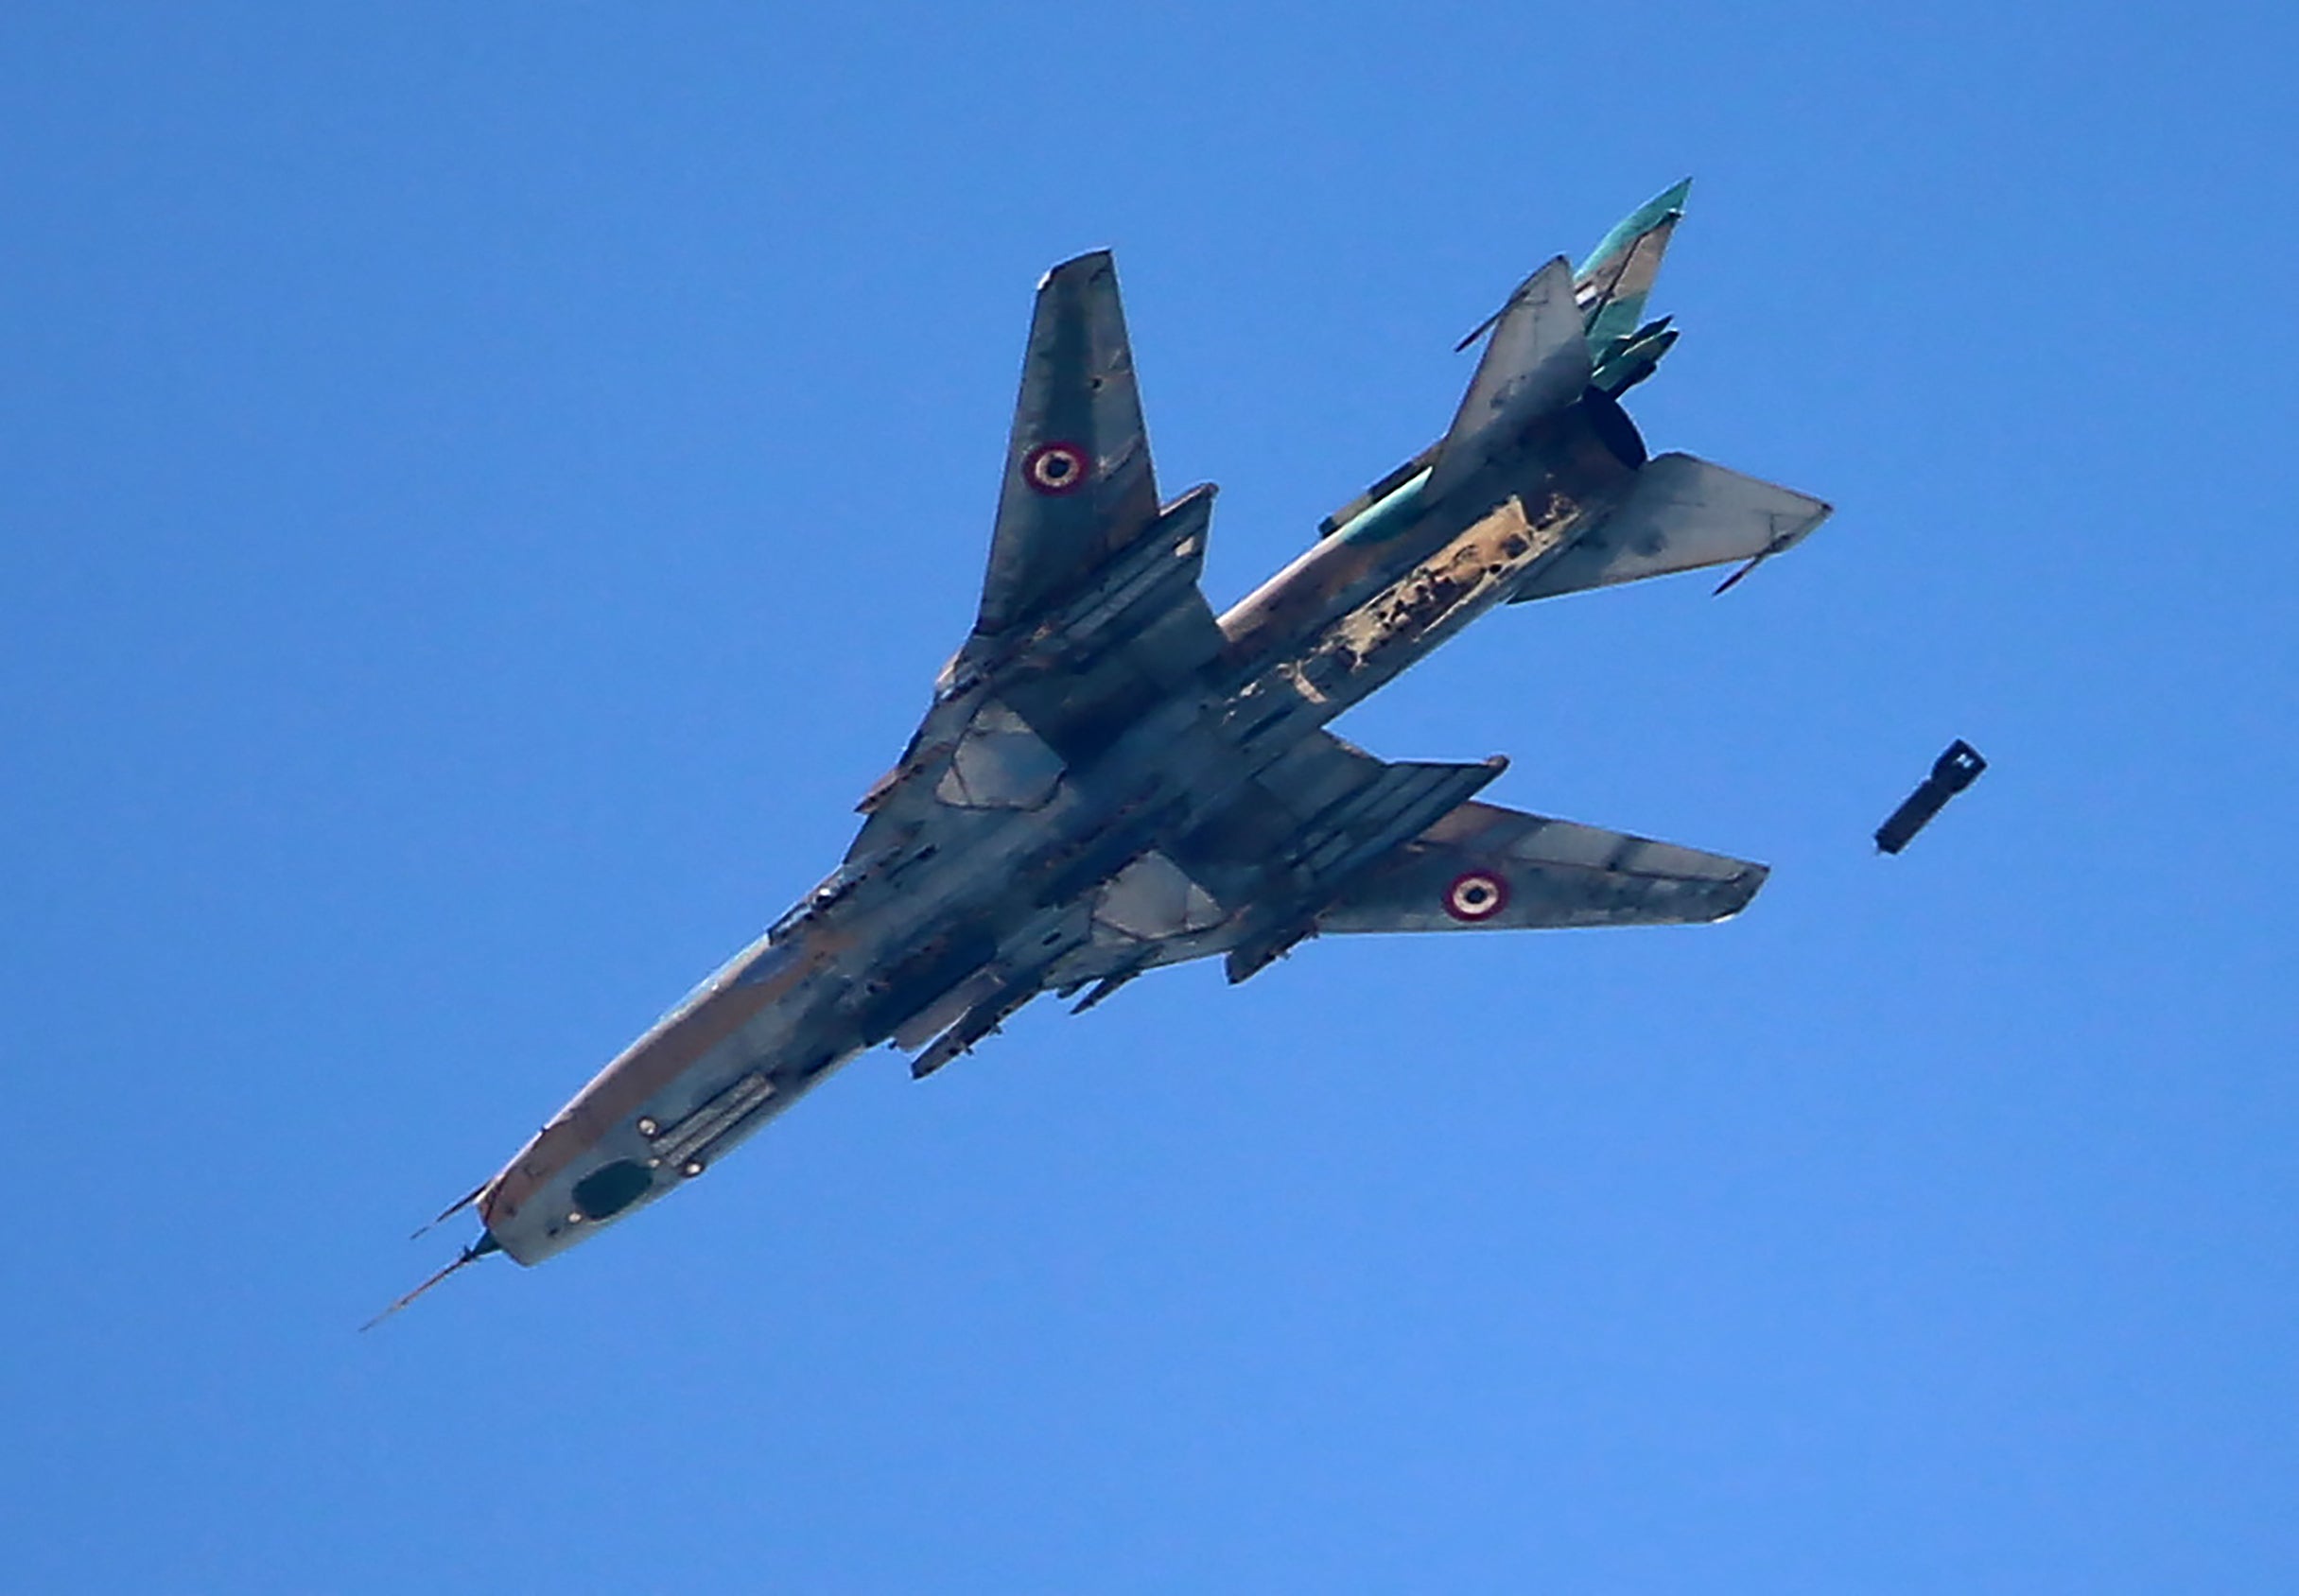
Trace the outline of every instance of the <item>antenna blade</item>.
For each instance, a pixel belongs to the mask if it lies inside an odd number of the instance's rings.
[[[493,1177],[474,1188],[469,1193],[445,1208],[409,1236],[409,1240],[418,1239],[447,1219],[477,1203],[486,1192],[493,1182]]]

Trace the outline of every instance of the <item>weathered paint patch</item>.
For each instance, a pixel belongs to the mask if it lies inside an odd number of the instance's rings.
[[[1330,701],[1341,682],[1365,670],[1393,651],[1429,639],[1454,619],[1493,598],[1527,567],[1558,547],[1583,512],[1581,504],[1552,491],[1529,513],[1522,496],[1511,495],[1390,586],[1334,623],[1289,673],[1303,694],[1316,703]]]
[[[1140,941],[1187,934],[1210,928],[1225,918],[1225,911],[1210,893],[1162,853],[1146,853],[1114,876],[1100,893],[1093,914],[1095,924]]]
[[[937,799],[957,808],[1035,809],[1050,800],[1066,768],[1060,755],[1007,706],[993,702],[986,704],[965,733],[934,791]]]

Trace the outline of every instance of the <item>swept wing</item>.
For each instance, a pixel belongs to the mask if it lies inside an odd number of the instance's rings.
[[[1454,810],[1353,886],[1317,918],[1319,932],[1348,933],[1707,923],[1727,918],[1744,908],[1768,875],[1762,864],[1472,801]]]
[[[1113,262],[1106,250],[1083,255],[1050,270],[1037,291],[976,631],[997,636],[1036,617],[1047,605],[1082,586],[1105,562],[1141,536],[1158,515],[1158,499]]]

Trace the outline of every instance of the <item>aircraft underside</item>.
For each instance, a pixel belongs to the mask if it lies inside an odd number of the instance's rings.
[[[1681,212],[1682,184],[1628,217],[1576,273],[1560,257],[1526,280],[1489,323],[1478,371],[1447,433],[1326,520],[1317,542],[1261,589],[1217,618],[1199,588],[1214,490],[1158,497],[1111,261],[1100,252],[1057,267],[1040,286],[979,616],[902,758],[861,802],[864,822],[841,868],[608,1067],[473,1198],[487,1231],[464,1260],[497,1248],[531,1264],[690,1180],[861,1050],[891,1042],[923,1078],[965,1053],[1031,998],[1053,990],[1089,1007],[1157,966],[1219,955],[1238,981],[1315,935],[1714,922],[1742,910],[1766,878],[1762,865],[1499,807],[1477,797],[1507,762],[1387,762],[1332,737],[1326,724],[1496,606],[1725,562],[1760,563],[1805,537],[1829,512],[1821,502],[1676,453],[1649,460],[1617,396],[1649,374],[1677,334],[1640,320],[1660,255]]]

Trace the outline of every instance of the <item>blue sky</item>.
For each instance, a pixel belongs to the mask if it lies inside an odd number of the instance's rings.
[[[0,1260],[0,1587],[31,1591],[2286,1591],[2299,1584],[2299,1086],[2293,1084],[2294,253],[2290,13],[2265,7],[1402,7],[102,6],[18,0],[0,25],[0,1042],[19,1152]],[[1771,861],[1771,885],[1721,929],[1321,942],[1235,991],[1207,968],[1163,974],[1076,1021],[1049,1004],[924,1086],[871,1053],[695,1189],[536,1272],[491,1263],[368,1337],[351,1330],[462,1239],[404,1233],[484,1174],[657,1012],[829,867],[972,614],[1032,283],[1053,260],[1116,246],[1163,486],[1222,481],[1207,585],[1224,604],[1293,555],[1324,513],[1438,430],[1470,370],[1449,348],[1521,275],[1687,172],[1698,182],[1657,299],[1687,336],[1631,406],[1648,438],[1830,497],[1836,521],[1720,600],[1698,577],[1497,615],[1342,727],[1391,757],[1515,756],[1497,801]],[[1956,735],[1994,767],[1904,858],[1873,858],[1866,834]]]

